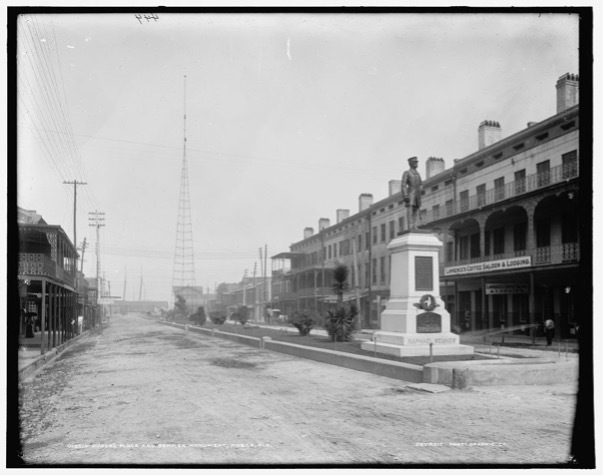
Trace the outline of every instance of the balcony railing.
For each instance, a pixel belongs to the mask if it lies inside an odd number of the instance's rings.
[[[19,259],[18,272],[19,278],[23,278],[32,276],[37,277],[47,277],[56,279],[68,285],[73,286],[76,279],[71,274],[60,267],[49,257],[40,253],[19,253]]]
[[[545,172],[528,176],[522,179],[511,182],[500,187],[496,187],[475,195],[467,197],[465,196],[456,201],[445,203],[444,210],[436,209],[426,211],[425,218],[426,223],[440,219],[449,217],[484,207],[540,189],[556,183],[560,183],[579,177],[579,167],[578,162],[559,166],[552,168]]]

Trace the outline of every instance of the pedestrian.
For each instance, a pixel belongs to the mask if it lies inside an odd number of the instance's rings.
[[[551,318],[547,318],[544,323],[545,334],[547,342],[547,346],[551,346],[555,331],[555,326],[554,322]]]

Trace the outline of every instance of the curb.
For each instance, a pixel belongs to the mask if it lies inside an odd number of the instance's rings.
[[[205,334],[209,336],[225,338],[239,343],[282,353],[333,365],[415,383],[423,383],[423,367],[415,365],[364,356],[326,349],[303,346],[297,344],[275,341],[268,337],[257,338],[194,326],[164,322],[167,325],[188,331]]]
[[[75,337],[50,350],[36,358],[30,363],[24,367],[18,370],[18,376],[19,382],[23,382],[35,374],[39,370],[56,358],[69,347],[82,338],[90,333],[90,329]]]

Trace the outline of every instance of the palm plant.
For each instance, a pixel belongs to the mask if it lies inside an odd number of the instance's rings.
[[[333,278],[332,289],[334,293],[337,297],[337,309],[343,309],[343,296],[345,292],[349,289],[348,276],[348,267],[343,264],[337,264],[333,271]]]

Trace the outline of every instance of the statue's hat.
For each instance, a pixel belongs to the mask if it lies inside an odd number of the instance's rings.
[[[410,162],[414,160],[418,160],[418,159],[415,155],[414,157],[410,157],[408,160],[408,162]]]

